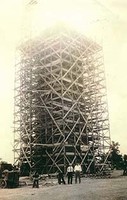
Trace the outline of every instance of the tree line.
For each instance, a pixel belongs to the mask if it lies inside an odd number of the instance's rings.
[[[110,153],[108,159],[111,163],[112,168],[115,169],[119,170],[121,169],[125,170],[123,172],[123,175],[127,175],[127,154],[122,155],[120,152],[119,148],[120,146],[121,145],[117,142],[112,141],[110,148]]]

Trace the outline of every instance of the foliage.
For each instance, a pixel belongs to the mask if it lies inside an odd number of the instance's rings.
[[[117,142],[112,141],[112,143],[110,147],[111,150],[113,154],[117,154],[117,156],[120,152],[119,148],[120,144]]]
[[[0,164],[7,164],[7,162],[5,161],[1,161]]]
[[[119,169],[123,169],[123,158],[121,154],[120,153],[119,146],[121,145],[117,142],[112,141],[112,143],[110,147],[110,152],[109,159],[111,162],[113,168]]]

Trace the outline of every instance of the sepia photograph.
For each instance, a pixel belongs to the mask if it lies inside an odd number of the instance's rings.
[[[102,200],[127,200],[127,103],[127,31],[127,0],[121,0],[17,0],[0,0],[0,113],[0,200]]]

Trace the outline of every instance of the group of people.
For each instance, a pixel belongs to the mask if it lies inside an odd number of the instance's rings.
[[[73,177],[75,173],[75,183],[77,183],[78,179],[80,184],[81,182],[81,173],[82,169],[80,164],[78,162],[73,169],[72,163],[71,165],[70,163],[69,166],[67,168],[67,174],[68,180],[68,184],[72,184],[73,180]],[[39,188],[39,176],[38,172],[35,172],[34,176],[33,174],[33,188]],[[66,184],[66,182],[65,182],[63,173],[60,171],[58,174],[58,183],[61,184],[61,183]]]
[[[80,164],[78,162],[73,169],[72,163],[71,165],[70,163],[69,166],[67,168],[67,174],[68,180],[68,184],[72,184],[73,180],[73,176],[75,173],[75,183],[77,183],[78,179],[80,184],[81,182],[81,173],[82,169]],[[61,184],[61,183],[66,184],[64,178],[63,174],[61,171],[58,175],[58,183]]]

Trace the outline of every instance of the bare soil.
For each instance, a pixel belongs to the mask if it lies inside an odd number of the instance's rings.
[[[125,176],[118,176],[120,177],[100,179],[94,178],[82,178],[81,184],[77,184],[73,183],[72,185],[65,184],[67,185],[59,185],[57,184],[57,180],[52,180],[52,182],[45,184],[41,182],[40,182],[39,186],[41,187],[37,188],[32,188],[32,185],[21,186],[21,187],[13,189],[0,189],[0,200],[127,200],[127,177]]]

